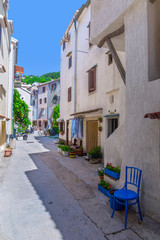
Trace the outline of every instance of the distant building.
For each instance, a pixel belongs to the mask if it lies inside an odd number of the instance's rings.
[[[56,79],[49,82],[43,83],[44,84],[34,83],[31,87],[31,104],[33,108],[33,120],[32,122],[34,127],[38,128],[36,129],[40,129],[51,128],[52,126],[52,116],[54,107],[60,103],[60,79]]]

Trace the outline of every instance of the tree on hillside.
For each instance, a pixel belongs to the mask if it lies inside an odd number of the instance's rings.
[[[60,77],[60,72],[51,72],[53,73],[48,73],[41,76],[44,77],[49,77],[53,79],[56,79]]]
[[[58,127],[57,119],[60,117],[60,105],[58,105],[54,108],[53,113],[52,117],[53,115],[53,127]]]
[[[26,130],[29,126],[31,123],[31,122],[28,116],[29,116],[29,111],[30,111],[28,106],[22,99],[21,101],[20,94],[15,88],[13,98],[13,127],[15,123],[17,126],[18,124],[18,128],[17,130],[18,132],[22,132]]]

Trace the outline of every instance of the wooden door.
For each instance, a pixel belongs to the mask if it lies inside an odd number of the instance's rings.
[[[98,121],[87,121],[87,129],[86,133],[87,147],[87,153],[93,148],[97,146],[98,146]]]

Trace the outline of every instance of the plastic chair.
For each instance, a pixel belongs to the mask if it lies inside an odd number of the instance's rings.
[[[115,209],[115,202],[117,202],[122,205],[125,205],[125,229],[127,226],[127,218],[128,206],[131,205],[138,204],[138,208],[141,221],[143,220],[140,207],[139,198],[139,191],[141,178],[142,170],[139,169],[134,167],[127,167],[126,165],[125,178],[125,183],[123,188],[114,192],[114,193],[113,211],[111,217],[115,216],[114,215]],[[128,189],[128,185],[133,185],[136,189],[136,191],[130,190]]]

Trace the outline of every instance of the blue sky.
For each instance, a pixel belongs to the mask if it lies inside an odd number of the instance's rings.
[[[9,3],[9,14],[8,12],[9,19],[13,20],[14,24],[14,33],[13,37],[19,40],[18,65],[24,67],[24,74],[27,75],[33,74],[34,75],[41,75],[49,72],[60,71],[60,47],[59,43],[72,17],[76,10],[80,8],[83,3],[85,3],[85,0],[45,0],[10,0]]]

